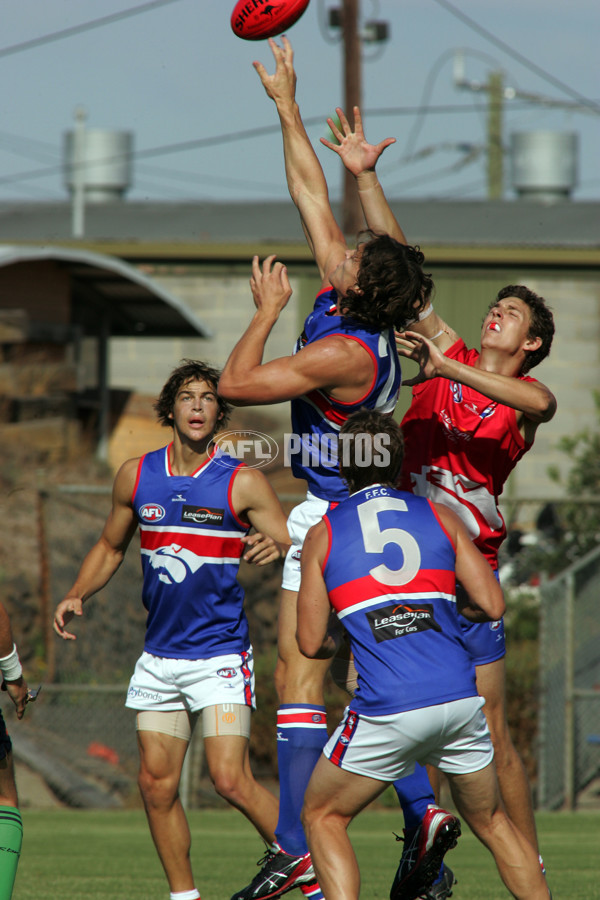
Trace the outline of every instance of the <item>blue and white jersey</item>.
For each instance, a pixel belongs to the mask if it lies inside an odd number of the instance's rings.
[[[429,706],[477,695],[474,667],[464,644],[455,597],[455,548],[429,500],[385,486],[373,485],[354,494],[324,516],[329,535],[329,549],[322,569],[331,604],[349,636],[358,674],[358,687],[351,705],[354,711],[371,715],[386,715]]]
[[[310,492],[320,499],[339,501],[347,497],[347,489],[338,472],[338,437],[340,429],[351,414],[364,407],[392,414],[398,399],[401,383],[400,362],[396,351],[393,328],[380,332],[336,314],[337,294],[333,288],[322,290],[317,296],[313,311],[305,321],[304,329],[296,344],[294,352],[323,338],[338,335],[357,342],[370,354],[374,365],[373,381],[363,397],[351,403],[342,402],[331,397],[326,391],[318,389],[291,401],[292,425],[293,436],[288,449],[294,476],[306,480]]]
[[[236,475],[243,464],[223,454],[213,455],[191,476],[172,475],[169,460],[169,446],[145,455],[140,461],[132,501],[140,527],[143,580],[142,600],[148,612],[144,650],[156,656],[181,659],[202,659],[230,653],[246,651],[249,647],[249,628],[243,606],[244,592],[236,579],[244,547],[241,539],[251,527],[236,517],[231,504],[231,490]]]

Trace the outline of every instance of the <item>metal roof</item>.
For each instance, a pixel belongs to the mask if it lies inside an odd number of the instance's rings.
[[[52,260],[68,271],[71,283],[72,322],[83,328],[86,334],[96,335],[98,330],[99,311],[108,318],[111,336],[164,337],[209,337],[210,333],[179,299],[139,270],[117,258],[89,251],[51,246],[0,245],[0,267],[18,263],[31,263]]]
[[[391,200],[391,206],[411,242],[418,243],[426,250],[428,245],[448,246],[600,248],[600,202],[564,200],[545,204],[529,200],[462,200],[418,200]],[[291,201],[219,203],[213,202],[135,202],[126,201],[87,205],[85,213],[85,243],[106,242],[127,242],[133,247],[146,243],[185,244],[237,244],[250,245],[276,243],[305,244],[296,209]],[[71,207],[69,203],[23,203],[0,204],[0,242],[74,242],[71,231]],[[339,218],[339,205],[333,204],[334,212]]]

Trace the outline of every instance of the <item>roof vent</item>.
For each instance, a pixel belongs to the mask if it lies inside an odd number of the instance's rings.
[[[513,187],[520,199],[529,199],[549,203],[569,198],[577,182],[578,134],[571,132],[532,131],[511,134],[511,151],[510,155]]]
[[[121,199],[132,184],[131,165],[133,146],[133,134],[129,132],[82,128],[64,133],[64,169],[65,183],[72,197],[80,186],[83,190],[86,203],[105,203]]]

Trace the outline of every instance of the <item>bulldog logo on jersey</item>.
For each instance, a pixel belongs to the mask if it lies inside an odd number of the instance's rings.
[[[141,548],[141,555],[149,557],[149,563],[153,569],[159,570],[158,579],[167,584],[181,584],[189,574],[194,574],[203,565],[204,559],[175,543],[152,550]]]

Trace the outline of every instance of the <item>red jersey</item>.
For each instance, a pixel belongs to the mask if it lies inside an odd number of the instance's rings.
[[[498,567],[497,552],[506,535],[506,526],[497,504],[508,476],[518,461],[533,444],[526,442],[518,429],[515,410],[492,400],[472,388],[442,377],[436,377],[413,387],[412,402],[402,422],[405,439],[405,456],[399,488],[444,504],[455,511],[463,521],[474,543],[486,557],[494,570]],[[472,367],[479,357],[479,351],[467,348],[460,339],[444,355]],[[523,381],[536,381],[528,376],[520,376]]]

